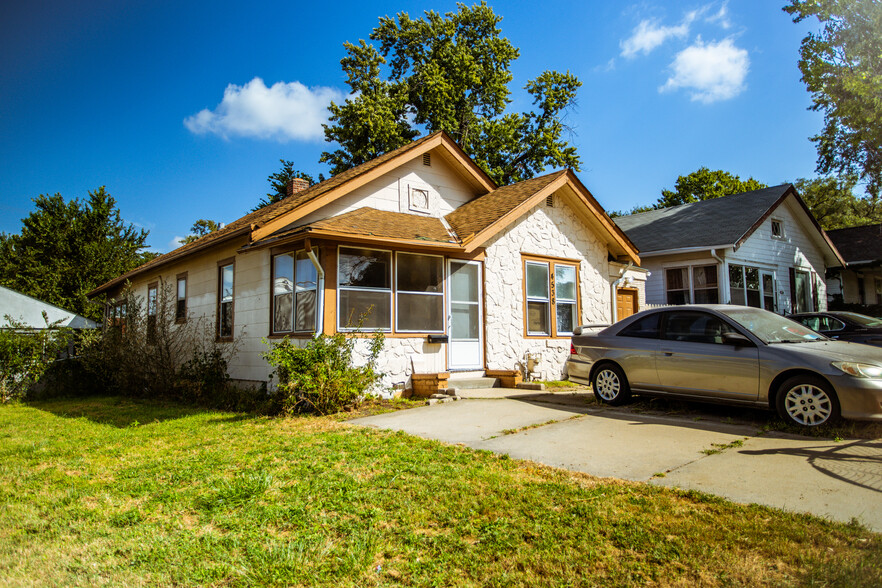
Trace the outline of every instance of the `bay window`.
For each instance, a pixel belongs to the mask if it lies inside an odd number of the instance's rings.
[[[444,317],[443,258],[439,256],[419,255],[399,252],[396,256],[396,330],[403,332],[444,332]]]
[[[391,273],[392,257],[391,252],[367,249],[340,247],[338,254],[338,328],[342,330],[353,329],[360,325],[364,328],[387,331],[391,330],[391,316],[392,292]]]

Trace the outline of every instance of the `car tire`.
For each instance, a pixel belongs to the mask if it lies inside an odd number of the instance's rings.
[[[631,394],[629,385],[626,377],[620,366],[610,363],[606,363],[597,368],[591,378],[592,390],[596,398],[599,402],[608,404],[613,406],[617,406],[626,403],[630,398]]]
[[[807,427],[814,427],[835,422],[840,417],[840,406],[835,392],[829,384],[819,377],[808,375],[798,375],[788,379],[781,384],[776,397],[776,407],[781,418],[791,424]]]

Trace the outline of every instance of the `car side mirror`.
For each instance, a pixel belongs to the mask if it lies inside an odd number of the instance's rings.
[[[741,347],[754,346],[753,342],[743,334],[736,332],[728,332],[723,334],[723,343],[726,344]]]

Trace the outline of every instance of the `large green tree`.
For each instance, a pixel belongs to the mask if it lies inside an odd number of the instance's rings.
[[[293,179],[298,178],[306,180],[310,186],[315,183],[313,176],[299,170],[295,169],[293,162],[288,160],[280,159],[282,166],[280,170],[269,175],[267,180],[270,184],[270,190],[265,197],[260,200],[257,206],[251,210],[254,211],[279,201],[287,196],[287,187]],[[320,174],[319,181],[323,181],[324,177]]]
[[[580,81],[568,72],[545,71],[524,87],[532,100],[532,109],[521,113],[505,112],[510,100],[511,64],[520,54],[508,39],[500,36],[499,24],[502,19],[484,2],[470,7],[459,3],[456,11],[443,15],[427,10],[424,18],[413,19],[406,13],[399,13],[396,18],[383,17],[370,36],[380,47],[362,40],[357,44],[345,43],[347,54],[341,63],[353,95],[342,104],[331,104],[329,124],[324,125],[326,140],[340,145],[338,150],[322,153],[320,161],[330,163],[334,175],[414,140],[422,127],[431,132],[444,129],[500,186],[527,179],[549,167],[568,167],[578,170],[581,163],[574,147],[564,141],[566,110],[574,104]]]
[[[801,44],[799,67],[813,103],[810,108],[824,114],[824,130],[811,139],[817,143],[818,154],[817,169],[822,174],[834,173],[844,176],[856,176],[864,183],[869,197],[878,200],[882,186],[882,0],[793,0],[783,9],[793,16],[795,23],[814,16],[821,24],[821,31],[806,35]]]
[[[22,228],[19,234],[0,234],[0,284],[23,293],[94,319],[100,319],[102,312],[101,303],[87,299],[86,293],[105,282],[134,268],[156,255],[145,251],[147,232],[123,221],[114,199],[103,187],[91,192],[86,200],[75,199],[66,202],[60,194],[39,196],[34,199],[35,210],[22,220]]]
[[[723,170],[711,170],[706,167],[700,167],[699,169],[685,176],[679,176],[676,181],[674,190],[662,189],[662,195],[653,208],[665,208],[682,204],[712,199],[739,193],[761,189],[768,186],[751,177],[746,180],[741,180],[739,176],[730,173]]]
[[[882,206],[872,199],[860,198],[855,195],[856,177],[847,177],[826,176],[812,179],[799,178],[794,185],[823,229],[827,230],[857,226],[882,222]]]
[[[221,229],[221,224],[216,221],[208,219],[200,219],[195,221],[191,228],[191,234],[185,237],[181,241],[182,244],[187,244],[197,240],[203,236]]]

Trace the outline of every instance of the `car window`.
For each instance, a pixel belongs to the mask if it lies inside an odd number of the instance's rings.
[[[806,317],[799,317],[795,319],[800,323],[809,328],[815,331],[821,330],[821,321],[820,317],[814,316],[810,316]]]
[[[882,326],[882,319],[872,317],[856,313],[844,312],[840,313],[843,317],[861,326],[870,327],[878,327]]]
[[[659,319],[662,313],[653,313],[634,322],[623,329],[618,334],[618,336],[655,339],[659,337]]]
[[[828,331],[838,331],[844,329],[845,325],[844,323],[832,317],[826,316],[821,319],[821,330]]]
[[[723,344],[723,333],[734,332],[734,329],[717,317],[707,313],[690,311],[675,311],[666,313],[664,332],[664,339],[674,341],[680,341],[698,343]]]
[[[775,344],[780,343],[794,343],[810,341],[826,340],[824,336],[809,329],[804,325],[795,321],[761,309],[735,306],[718,309],[718,311],[745,328],[765,343]]]

